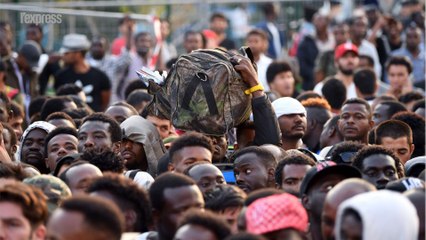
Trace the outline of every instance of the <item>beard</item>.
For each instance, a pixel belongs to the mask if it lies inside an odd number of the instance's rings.
[[[350,76],[354,74],[354,69],[350,68],[346,68],[340,65],[338,65],[338,69],[343,75]]]
[[[150,48],[146,47],[140,47],[136,49],[136,51],[139,56],[145,57],[148,53],[150,50]]]

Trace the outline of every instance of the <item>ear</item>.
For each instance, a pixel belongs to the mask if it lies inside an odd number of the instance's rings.
[[[308,196],[306,194],[303,194],[302,198],[301,196],[301,200],[302,204],[307,211],[309,211],[311,208],[311,203]]]
[[[374,121],[371,119],[369,120],[370,130],[373,129],[374,125]]]
[[[175,169],[174,165],[172,163],[168,163],[168,170],[169,172],[173,172]]]
[[[122,141],[118,141],[118,142],[113,143],[112,149],[114,153],[118,154],[120,152],[121,142]]]
[[[410,158],[413,153],[415,149],[415,145],[412,143],[410,146],[411,151],[410,152]]]
[[[327,136],[330,137],[334,135],[336,133],[337,129],[336,130],[337,126],[332,126],[334,127],[329,127],[327,131]]]
[[[137,221],[137,216],[136,212],[132,210],[129,210],[124,212],[125,225],[126,229],[129,229],[134,230],[134,226]]]
[[[16,153],[17,151],[17,145],[13,145],[11,149],[11,153],[12,155]]]
[[[30,239],[39,240],[44,240],[46,236],[46,231],[47,233],[45,225],[42,224],[35,228],[32,234],[32,238]]]
[[[47,156],[44,160],[45,162],[45,166],[49,169],[50,169],[49,166],[48,160]]]
[[[316,128],[317,121],[314,119],[310,119],[307,124],[307,128],[311,130],[311,131]]]

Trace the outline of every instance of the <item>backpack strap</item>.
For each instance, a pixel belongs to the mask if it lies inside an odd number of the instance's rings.
[[[190,110],[189,104],[194,94],[197,87],[201,84],[205,96],[209,111],[211,115],[218,115],[219,113],[217,108],[215,99],[214,94],[209,81],[208,77],[205,73],[199,72],[198,71],[193,77],[187,87],[182,101],[182,108],[187,109],[185,110]]]
[[[129,175],[129,178],[133,180],[134,180],[134,179],[136,175],[139,171],[140,170],[132,170]]]

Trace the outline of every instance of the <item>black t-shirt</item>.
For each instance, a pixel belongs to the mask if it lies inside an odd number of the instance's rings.
[[[102,111],[101,106],[101,92],[111,90],[111,83],[107,75],[100,70],[90,66],[89,72],[83,74],[75,73],[71,67],[68,67],[60,71],[55,74],[55,82],[54,87],[56,91],[60,86],[69,83],[73,83],[78,86],[82,88],[85,93],[87,98],[86,103],[95,111]]]

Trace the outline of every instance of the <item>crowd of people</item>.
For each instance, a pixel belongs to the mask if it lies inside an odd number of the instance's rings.
[[[170,31],[170,22],[161,19],[161,38],[155,38],[150,32],[135,32],[135,21],[126,15],[118,23],[120,36],[109,45],[106,37],[96,36],[90,40],[83,34],[71,33],[64,36],[59,53],[48,53],[41,44],[43,36],[42,26],[33,24],[26,26],[26,42],[14,50],[12,45],[15,34],[9,22],[0,22],[0,239],[99,240],[112,239],[204,240],[237,239],[299,240],[396,239],[406,240],[425,239],[425,50],[424,1],[404,0],[399,16],[392,16],[382,12],[377,2],[358,6],[346,20],[340,21],[318,10],[307,16],[299,32],[289,42],[276,23],[277,15],[273,4],[263,4],[265,20],[255,25],[246,35],[245,44],[250,48],[254,62],[242,55],[234,55],[231,62],[246,84],[252,111],[251,117],[224,135],[211,135],[175,128],[172,120],[146,107],[154,100],[149,88],[136,72],[142,68],[171,72],[178,57],[176,47],[167,41]],[[183,46],[186,55],[195,50],[218,48],[236,52],[239,47],[227,33],[228,20],[223,13],[213,13],[208,29],[186,31]],[[46,92],[52,80],[55,96],[48,96]]]

